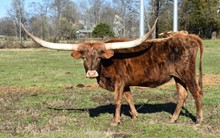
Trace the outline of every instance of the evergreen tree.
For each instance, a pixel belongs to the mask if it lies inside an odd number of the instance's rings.
[[[106,36],[112,37],[113,36],[113,32],[111,30],[109,25],[104,23],[101,23],[97,25],[94,29],[92,33],[93,37],[101,37],[102,38]]]
[[[182,18],[180,21],[180,27],[185,30],[187,30],[191,33],[197,34],[204,38],[211,38],[211,35],[213,31],[214,31],[218,32],[220,28],[219,27],[220,20],[218,16],[219,13],[217,12],[219,4],[219,0],[192,0],[188,1],[182,0],[181,6],[180,9],[181,9],[180,13],[180,17]]]

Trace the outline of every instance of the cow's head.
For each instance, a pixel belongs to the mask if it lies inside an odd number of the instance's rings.
[[[53,43],[45,41],[37,37],[36,37],[27,31],[23,25],[22,26],[25,31],[32,39],[34,41],[44,47],[52,49],[61,50],[69,50],[73,51],[71,55],[73,57],[77,59],[83,58],[84,62],[84,66],[86,71],[86,76],[90,78],[95,78],[99,76],[98,72],[99,72],[100,67],[101,59],[107,59],[111,58],[114,54],[113,49],[118,49],[131,48],[139,45],[145,41],[153,32],[155,28],[157,22],[157,18],[153,26],[149,32],[142,37],[139,38],[131,41],[123,42],[108,43],[100,42],[88,42],[77,44],[69,44]]]
[[[79,44],[78,50],[74,50],[71,55],[73,57],[77,59],[83,59],[84,66],[86,73],[86,77],[91,78],[95,78],[99,76],[99,72],[98,74],[100,68],[100,64],[102,59],[107,59],[111,58],[114,54],[113,50],[106,50],[105,45],[105,43],[101,42],[96,42],[92,43],[88,42],[89,43],[83,43]]]

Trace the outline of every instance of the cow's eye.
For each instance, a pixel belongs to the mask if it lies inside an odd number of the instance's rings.
[[[102,59],[99,57],[98,56],[97,61],[100,61]]]
[[[82,58],[83,60],[87,60],[86,57],[83,56]]]

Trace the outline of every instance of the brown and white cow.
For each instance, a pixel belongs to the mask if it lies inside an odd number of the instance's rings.
[[[192,34],[184,35],[175,35],[172,37],[157,39],[146,40],[154,30],[156,24],[156,20],[155,23],[151,30],[144,36],[138,39],[133,40],[117,39],[106,42],[88,42],[77,44],[60,44],[47,42],[36,37],[31,34],[24,28],[27,34],[37,43],[48,48],[64,50],[72,50],[71,56],[77,59],[84,59],[84,66],[86,73],[86,77],[91,78],[96,78],[99,85],[103,88],[115,92],[114,100],[116,106],[114,119],[112,124],[117,125],[120,121],[120,115],[123,95],[130,107],[132,118],[136,118],[138,115],[134,105],[132,95],[130,90],[130,86],[135,86],[156,87],[165,83],[174,78],[176,84],[178,96],[178,100],[176,108],[171,119],[171,122],[175,122],[179,115],[182,107],[188,95],[187,90],[189,90],[194,97],[197,111],[197,123],[201,123],[202,119],[202,65],[203,45],[200,38],[197,36]],[[198,49],[200,49],[199,80],[199,84],[197,81],[196,76],[196,57]]]
[[[164,38],[171,37],[175,35],[188,35],[188,32],[184,30],[182,30],[177,32],[169,31],[163,32],[158,35],[162,37]]]

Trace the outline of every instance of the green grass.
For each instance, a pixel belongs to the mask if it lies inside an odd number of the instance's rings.
[[[220,66],[220,59],[219,61],[220,57],[220,40],[205,40],[204,43],[205,47],[204,58],[204,72],[207,73],[212,73],[217,74],[215,73],[219,74],[220,72],[219,70]]]
[[[145,136],[148,137],[153,137],[157,138],[156,137],[160,138],[162,136],[177,137],[196,137],[200,136],[200,134],[191,128],[188,127],[184,125],[178,125],[162,124],[164,125],[158,124],[154,124],[156,125],[148,126],[148,128],[145,132]]]
[[[113,118],[114,109],[113,98],[114,94],[98,87],[95,80],[87,79],[83,68],[82,60],[76,60],[71,57],[69,52],[40,49],[8,50],[0,50],[0,138],[8,137],[25,138],[43,138],[47,137],[51,138],[70,137],[92,138],[123,137],[139,138],[146,137],[198,137],[202,138],[211,137],[220,137],[220,80],[220,66],[219,62],[220,58],[220,40],[204,40],[205,47],[203,67],[204,73],[204,97],[203,101],[204,105],[204,120],[202,125],[196,126],[193,121],[196,112],[194,101],[190,93],[185,106],[176,124],[170,124],[169,120],[174,109],[176,101],[175,88],[172,82],[154,89],[137,87],[132,87],[134,97],[139,116],[137,120],[130,120],[127,103],[123,102],[121,124],[116,127],[111,127],[110,124]],[[78,87],[79,84],[85,87]]]
[[[29,50],[5,50],[1,51],[0,68],[1,78],[5,78],[0,80],[0,85],[7,85],[14,86],[12,85],[23,86],[28,86],[43,87],[49,89],[52,87],[55,88],[59,88],[65,86],[69,86],[77,83],[83,80],[82,83],[90,83],[95,80],[85,79],[84,70],[83,71],[81,60],[75,60],[70,56],[70,52],[43,50],[27,49]]]

